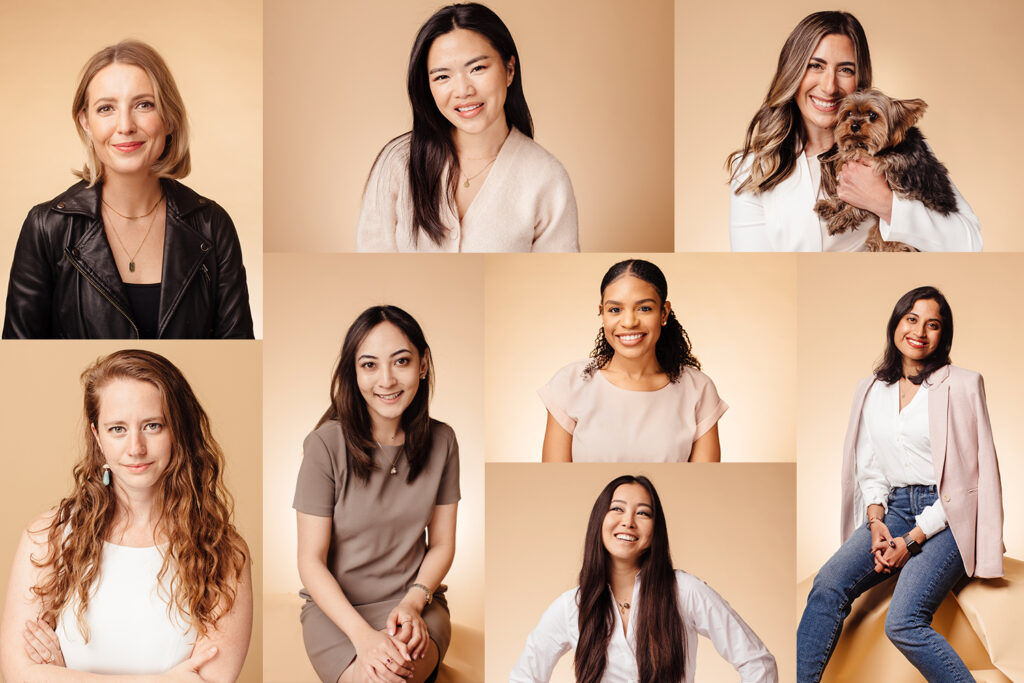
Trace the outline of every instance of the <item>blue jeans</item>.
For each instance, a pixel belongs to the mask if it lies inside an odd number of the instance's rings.
[[[893,576],[898,578],[885,623],[885,633],[891,641],[930,683],[974,681],[966,666],[946,640],[930,626],[934,613],[951,589],[964,574],[963,562],[949,527],[924,542],[920,554],[910,557],[903,567],[892,574],[876,573],[871,552],[871,532],[861,525],[820,570],[815,579],[798,629],[797,644],[797,680],[801,683],[818,683],[838,641],[844,620],[850,614],[852,601],[869,588]],[[909,486],[895,489],[890,494],[884,522],[893,536],[901,536],[915,527],[915,516],[937,499],[935,486]]]

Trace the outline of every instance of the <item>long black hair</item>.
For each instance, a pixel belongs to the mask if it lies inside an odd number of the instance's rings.
[[[697,358],[693,355],[691,343],[685,330],[678,321],[674,311],[670,311],[655,346],[655,354],[657,362],[673,383],[678,381],[684,368],[688,366],[699,370],[701,366]],[[626,275],[636,277],[653,286],[658,294],[662,308],[667,300],[667,281],[662,271],[653,263],[639,259],[629,259],[617,263],[610,267],[601,281],[600,290],[603,302],[605,290],[613,282]],[[595,342],[595,346],[589,355],[593,360],[584,368],[584,375],[590,377],[610,362],[614,354],[614,350],[606,339],[603,325],[599,330]]]
[[[458,28],[474,31],[488,40],[498,53],[506,67],[514,62],[513,80],[507,90],[504,108],[507,124],[529,137],[533,138],[533,122],[523,91],[522,78],[522,63],[511,33],[499,17],[486,6],[476,3],[447,5],[436,12],[421,28],[415,40],[410,56],[407,81],[409,97],[413,112],[413,124],[410,143],[409,176],[414,211],[413,218],[418,229],[413,232],[414,241],[418,239],[420,231],[436,244],[441,245],[446,232],[440,218],[440,208],[443,202],[453,202],[460,169],[451,132],[453,126],[439,110],[431,93],[427,64],[428,53],[435,39]],[[442,187],[442,176],[446,166],[448,170],[448,187]]]
[[[603,489],[594,504],[587,527],[583,562],[579,577],[579,637],[574,660],[577,683],[599,683],[606,667],[608,642],[615,624],[614,605],[608,588],[610,567],[609,555],[604,545],[602,533],[603,523],[616,489],[623,484],[639,484],[646,489],[651,499],[653,528],[651,544],[640,558],[639,576],[640,586],[638,610],[634,612],[636,640],[636,657],[640,683],[683,680],[686,656],[683,624],[678,605],[677,583],[670,555],[667,528],[660,499],[652,483],[644,476],[623,475],[614,479]]]
[[[373,438],[372,423],[365,401],[359,390],[356,374],[356,356],[359,346],[370,332],[379,324],[389,322],[399,328],[417,350],[421,358],[427,357],[427,371],[425,377],[421,379],[415,396],[401,416],[401,425],[405,435],[405,442],[402,448],[409,466],[407,481],[412,483],[426,464],[432,445],[432,434],[429,415],[429,405],[433,382],[433,366],[428,346],[421,328],[412,316],[396,306],[380,305],[365,309],[348,328],[332,378],[330,405],[316,425],[318,427],[331,420],[338,420],[344,435],[348,470],[364,482],[368,481],[371,473],[376,467],[373,462],[373,454],[378,442]]]
[[[894,337],[897,326],[918,300],[933,300],[938,304],[940,317],[942,322],[938,346],[935,351],[924,360],[922,369],[918,374],[907,378],[914,384],[919,385],[934,371],[951,363],[950,354],[953,339],[954,327],[951,309],[944,295],[934,286],[922,286],[911,290],[905,294],[896,302],[886,328],[886,347],[883,357],[874,370],[875,377],[889,384],[897,382],[903,374],[903,356],[894,343]]]

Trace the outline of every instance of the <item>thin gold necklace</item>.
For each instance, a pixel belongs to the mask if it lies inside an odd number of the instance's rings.
[[[484,166],[482,170],[472,176],[466,176],[463,172],[463,177],[465,178],[464,187],[469,189],[470,185],[470,181],[478,177],[488,169],[495,161],[497,157],[495,156]]]
[[[129,272],[135,272],[135,259],[140,252],[142,247],[148,238],[155,223],[155,210],[163,198],[162,196],[147,215],[152,214],[149,225],[143,238],[134,254],[131,254],[125,245],[118,232],[116,226],[111,220],[111,226],[117,240],[125,253],[129,258]],[[107,206],[120,216],[124,216],[108,205]],[[106,204],[105,200],[103,203]]]
[[[151,208],[151,209],[144,214],[137,216],[129,216],[122,214],[118,211],[104,199],[101,197],[102,203],[119,216],[128,220],[135,220],[146,217],[153,213],[164,197],[162,192],[156,203]]]

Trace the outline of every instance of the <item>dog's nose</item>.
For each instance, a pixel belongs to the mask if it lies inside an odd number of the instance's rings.
[[[859,131],[861,126],[857,123],[853,123],[850,127],[850,130],[855,133]]]

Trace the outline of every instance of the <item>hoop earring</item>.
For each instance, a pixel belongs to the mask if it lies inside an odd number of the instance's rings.
[[[109,487],[111,480],[111,468],[105,463],[102,467],[103,472],[102,479],[103,485]]]

